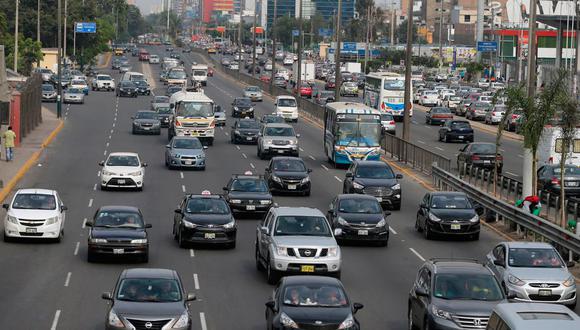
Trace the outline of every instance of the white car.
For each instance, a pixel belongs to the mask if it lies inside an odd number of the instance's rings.
[[[113,79],[110,75],[102,74],[98,74],[92,81],[92,89],[93,91],[98,90],[96,91],[104,90],[111,91],[115,90],[115,83]]]
[[[505,89],[505,84],[501,82],[492,82],[490,88],[494,91],[498,91],[504,89]]]
[[[477,100],[477,102],[481,102],[489,104],[491,104],[493,100],[493,98],[492,96],[480,95]]]
[[[294,60],[292,56],[289,56],[285,57],[283,61],[283,65],[292,65],[294,62]]]
[[[146,163],[142,163],[137,153],[127,152],[115,152],[109,154],[107,160],[99,163],[103,168],[100,174],[101,182],[101,189],[105,190],[109,188],[133,188],[138,190],[142,190],[144,185],[144,178]]]
[[[230,62],[229,69],[232,70],[239,70],[239,66],[238,62],[232,62],[231,64]]]
[[[437,106],[439,103],[439,93],[435,90],[426,90],[424,91],[423,91],[419,100],[419,104],[423,106]]]
[[[73,79],[68,87],[69,88],[79,89],[82,90],[85,95],[88,95],[89,93],[89,87],[86,81],[85,80],[77,79]]]
[[[271,71],[273,67],[272,64],[272,62],[271,61],[267,61],[264,67],[265,72],[266,71]]]
[[[4,240],[9,241],[16,238],[45,239],[52,239],[59,242],[63,236],[64,232],[65,215],[67,208],[63,203],[58,193],[52,189],[21,189],[16,192],[10,204],[3,205],[7,212],[4,223]]]
[[[159,64],[160,62],[159,56],[157,55],[150,55],[149,60],[149,64]]]
[[[490,82],[485,78],[481,78],[478,82],[478,87],[482,88],[486,88],[490,87]]]
[[[279,116],[283,117],[285,120],[297,122],[298,120],[298,108],[296,99],[292,96],[281,95],[277,97],[275,103],[274,102],[275,108],[274,113]]]

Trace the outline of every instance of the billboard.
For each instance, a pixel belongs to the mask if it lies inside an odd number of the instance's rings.
[[[509,27],[520,28],[524,28],[528,27],[530,10],[530,0],[490,0],[490,7],[493,7],[496,14],[501,17],[502,23]],[[575,4],[575,0],[538,0],[537,15],[559,16],[576,16]],[[540,24],[540,28],[544,28],[543,24]]]

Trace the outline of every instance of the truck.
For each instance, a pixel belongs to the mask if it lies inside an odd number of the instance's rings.
[[[215,104],[213,100],[204,94],[203,90],[192,92],[185,90],[174,93],[169,99],[170,107],[174,112],[174,116],[171,118],[168,129],[168,140],[170,141],[175,136],[189,136],[198,137],[200,141],[205,142],[209,145],[213,144],[215,133],[215,128],[216,122],[214,114],[215,110]]]
[[[562,153],[562,149],[561,128],[554,126],[546,126],[543,131],[538,148],[538,167],[549,164],[560,164]],[[567,164],[570,165],[580,166],[580,130],[576,127],[575,137],[571,146],[571,152],[567,158]]]
[[[302,61],[301,72],[301,81],[313,81],[315,78],[315,65],[313,61],[308,60],[304,60]],[[293,80],[297,80],[298,68],[298,61],[294,62],[292,71],[294,76],[293,75]]]
[[[193,64],[191,67],[192,72],[191,77],[192,86],[193,85],[197,82],[201,83],[202,86],[206,86],[207,84],[208,70],[208,65],[202,64]]]
[[[361,67],[361,63],[355,62],[346,62],[341,68],[341,72],[344,71],[352,73],[360,73],[362,72]]]

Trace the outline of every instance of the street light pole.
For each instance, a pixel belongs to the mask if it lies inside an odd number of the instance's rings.
[[[16,5],[15,18],[15,36],[14,57],[14,71],[17,72],[18,70],[18,51],[19,31],[19,0],[16,0],[15,7]]]
[[[440,64],[442,64],[443,60],[442,40],[442,34],[443,18],[444,4],[444,0],[440,0],[441,5],[440,8],[439,27],[439,52]]]
[[[296,84],[297,96],[300,97],[300,89],[302,78],[301,80],[302,68],[302,38],[303,30],[302,32],[303,27],[302,10],[303,5],[302,0],[299,0],[299,9],[298,28],[299,32],[298,37],[298,44],[297,49],[298,61],[297,76],[295,79]]]
[[[272,48],[272,59],[271,57],[272,66],[270,84],[270,89],[272,93],[273,91],[276,65],[275,57],[276,53],[276,28],[277,6],[277,0],[274,0],[273,14],[271,30]]]
[[[412,105],[411,100],[411,71],[412,63],[413,25],[413,1],[409,0],[408,10],[407,17],[407,43],[406,47],[405,70],[405,82],[404,105],[403,128],[402,138],[408,142],[410,138],[410,113]]]
[[[67,25],[68,5],[68,0],[64,0],[64,16],[63,35],[63,41],[64,45],[63,50],[64,48],[63,55],[66,59],[67,49]]]
[[[338,0],[337,16],[336,27],[336,37],[335,60],[335,100],[336,102],[340,101],[340,96],[341,74],[340,69],[341,47],[341,24],[342,4],[342,0]]]
[[[238,37],[238,54],[239,58],[238,65],[238,77],[239,77],[241,73],[242,59],[243,59],[241,51],[242,51],[242,32],[243,18],[242,13],[244,6],[244,2],[245,1],[241,0],[239,16]]]
[[[61,6],[61,0],[57,0],[57,31],[58,39],[57,37],[58,42],[57,59],[57,77],[58,75],[57,84],[57,118],[62,118],[62,34],[61,25],[62,25],[61,21],[62,17]]]
[[[37,0],[37,42],[40,42],[40,13],[41,5],[40,0]]]
[[[255,77],[256,59],[256,34],[257,14],[258,2],[259,1],[255,0],[254,4],[254,8],[253,29],[253,37],[252,58],[252,76]]]

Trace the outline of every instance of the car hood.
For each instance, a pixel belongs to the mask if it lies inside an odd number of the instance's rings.
[[[170,150],[173,152],[171,153],[182,155],[191,156],[204,155],[204,152],[200,149],[184,149],[174,148]]]
[[[147,235],[144,229],[115,228],[93,227],[91,230],[90,237],[93,238],[119,239],[137,239],[146,238]]]
[[[300,179],[304,178],[308,176],[308,173],[306,172],[297,172],[279,171],[273,171],[273,174],[281,178],[300,178]]]
[[[238,128],[238,129],[241,133],[248,134],[253,134],[257,135],[259,133],[259,129],[247,128]]]
[[[354,181],[366,187],[390,187],[396,184],[397,183],[397,179],[381,179],[361,178],[356,178]]]
[[[264,200],[268,200],[272,199],[272,195],[268,192],[250,192],[234,191],[230,191],[229,194],[229,198],[232,199],[245,199]]]
[[[142,170],[141,169],[141,167],[129,166],[106,166],[105,165],[104,170],[115,173],[120,174],[126,174],[138,171]]]
[[[564,281],[570,277],[569,271],[565,268],[549,268],[527,267],[510,267],[509,272],[515,276],[522,280],[531,281]]]
[[[143,124],[154,124],[159,122],[159,120],[157,119],[134,119],[135,124],[136,123]]]
[[[452,314],[466,315],[473,316],[489,317],[492,313],[493,309],[498,303],[507,302],[506,300],[493,301],[471,300],[447,300],[434,297],[432,303],[434,305],[439,309],[446,311]]]
[[[241,109],[243,110],[252,108],[252,105],[234,105],[235,108]]]
[[[160,317],[177,318],[186,310],[183,302],[169,302],[165,303],[143,302],[132,302],[115,300],[113,308],[116,314],[126,318],[139,317],[153,318]]]
[[[361,223],[370,224],[375,224],[379,222],[380,220],[384,219],[384,215],[380,213],[378,214],[353,213],[349,213],[339,212],[338,215],[350,223],[363,224]]]
[[[431,209],[430,212],[439,218],[445,221],[457,220],[460,221],[467,221],[474,217],[477,213],[472,209]]]
[[[225,118],[226,116],[225,112],[215,112],[214,115],[214,117],[219,118]]]
[[[59,214],[58,210],[43,210],[21,209],[11,209],[8,213],[9,215],[20,219],[35,220],[43,220],[52,217],[58,216]]]
[[[261,95],[262,93],[258,91],[248,91],[244,92],[244,95],[247,96],[252,96]]]
[[[233,220],[233,217],[229,214],[186,214],[183,218],[195,224],[202,225],[208,224],[219,225],[227,224]]]
[[[337,245],[336,241],[334,237],[314,236],[274,236],[273,240],[277,245],[281,246],[302,247],[300,246],[309,247],[322,247],[326,248],[331,247],[336,247]]]
[[[323,324],[340,324],[351,314],[351,310],[350,306],[333,308],[323,307],[302,307],[284,306],[281,310],[295,322],[298,324],[315,324],[320,321]]]

